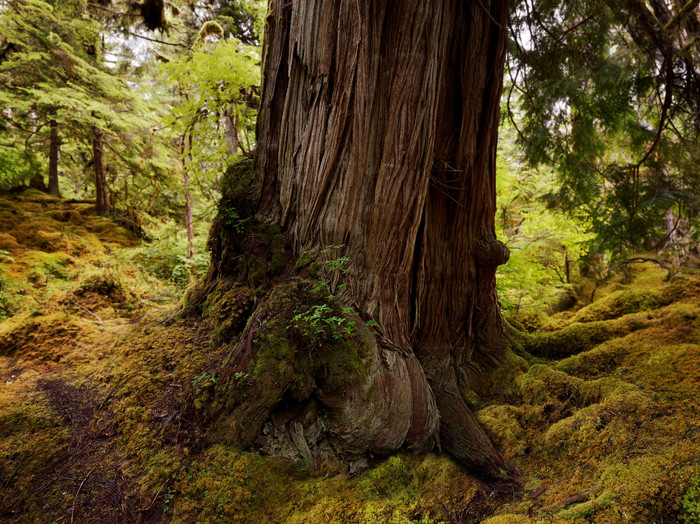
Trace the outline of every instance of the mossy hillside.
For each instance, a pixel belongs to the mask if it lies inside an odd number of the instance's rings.
[[[41,392],[38,384],[47,370],[18,368],[12,360],[6,357],[0,357],[0,378],[3,384],[0,388],[0,476],[3,480],[3,488],[0,492],[0,508],[19,511],[18,501],[32,491],[32,476],[42,468],[48,466],[56,456],[60,454],[71,440],[71,435],[56,412],[51,408],[45,394]]]
[[[223,285],[187,314],[177,316],[172,309],[154,308],[152,285],[114,250],[110,254],[97,238],[101,251],[79,257],[67,251],[40,251],[18,242],[4,271],[13,290],[22,290],[14,316],[1,324],[2,336],[21,335],[22,342],[0,358],[0,421],[0,450],[0,467],[17,472],[12,479],[7,519],[20,522],[69,521],[75,507],[75,521],[134,522],[139,519],[181,522],[465,522],[668,522],[692,518],[698,478],[698,342],[700,338],[698,276],[686,271],[665,282],[665,272],[640,264],[631,283],[616,282],[599,289],[584,317],[574,318],[584,308],[555,315],[537,314],[537,322],[513,322],[514,346],[500,371],[488,371],[480,388],[468,393],[478,417],[509,462],[518,469],[523,491],[494,496],[494,486],[483,486],[444,456],[401,453],[377,461],[370,469],[351,479],[340,464],[328,463],[314,469],[306,463],[277,460],[233,448],[212,429],[214,409],[220,403],[225,371],[241,335],[254,325],[255,311],[280,318],[249,331],[257,364],[231,383],[242,386],[248,380],[273,383],[287,376],[289,366],[318,365],[314,380],[337,383],[363,371],[351,351],[361,351],[361,345],[343,343],[343,309],[312,288],[297,296],[299,281],[283,274],[275,277],[279,295],[267,303],[243,282],[219,281]],[[600,344],[594,336],[570,355],[571,345],[556,347],[556,338],[536,357],[525,350],[535,337],[580,325],[598,325],[607,333]],[[316,338],[338,339],[326,357],[315,342],[315,313],[330,322]],[[289,388],[299,399],[307,396],[310,384],[292,379]],[[632,299],[633,307],[602,307],[606,299],[617,304],[631,294],[647,299]],[[118,298],[135,297],[137,308],[130,312]],[[101,317],[103,324],[65,299],[69,298]],[[680,292],[668,303],[662,297],[679,282]],[[32,212],[44,212],[52,206],[30,201]],[[24,270],[37,271],[41,276],[31,283]],[[109,274],[116,274],[119,284],[110,283]],[[68,243],[78,242],[69,230]]]
[[[57,305],[63,300],[70,307],[80,309],[65,298],[69,294],[74,301],[80,303],[72,292],[76,290],[75,283],[87,274],[111,271],[122,278],[133,276],[133,270],[120,265],[109,253],[117,247],[133,246],[138,240],[132,233],[107,218],[94,215],[94,206],[70,203],[61,199],[38,197],[35,190],[25,190],[17,194],[0,194],[0,240],[7,255],[0,262],[0,276],[3,282],[3,290],[10,298],[6,300],[4,317],[30,310],[52,313],[64,306]],[[99,233],[94,233],[89,230],[94,228]]]
[[[149,501],[139,502],[137,484],[122,467],[114,469],[125,457],[116,442],[112,413],[105,399],[111,398],[110,375],[115,372],[114,341],[125,330],[129,330],[133,317],[144,314],[152,296],[169,290],[168,286],[147,278],[135,268],[126,266],[109,251],[133,244],[133,235],[108,219],[100,220],[100,235],[93,234],[85,227],[95,218],[93,206],[68,203],[58,199],[38,197],[34,191],[0,195],[0,236],[4,251],[0,266],[3,302],[0,329],[0,463],[3,481],[1,513],[26,522],[47,522],[71,517],[77,486],[90,473],[84,488],[93,502],[83,509],[82,516],[91,515],[99,521],[136,521],[139,506],[146,507]],[[128,480],[120,484],[114,473]],[[121,507],[112,503],[121,499]]]
[[[666,273],[647,263],[633,268],[640,280],[612,283],[597,293],[597,300],[577,312],[556,314],[540,323],[549,331],[530,334],[520,332],[526,348],[547,340],[550,351],[543,351],[518,378],[519,398],[510,397],[507,405],[499,404],[498,395],[484,398],[478,417],[506,455],[520,471],[525,492],[522,498],[500,508],[486,523],[547,521],[566,522],[670,522],[685,518],[683,502],[698,466],[698,390],[697,363],[700,356],[700,294],[695,293],[700,276],[688,270],[666,282]],[[603,335],[586,330],[583,341],[569,338],[582,325],[602,329]]]

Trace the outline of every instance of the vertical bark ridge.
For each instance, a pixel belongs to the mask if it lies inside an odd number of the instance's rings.
[[[416,354],[434,391],[443,420],[441,434],[444,447],[465,463],[492,470],[502,467],[502,462],[461,398],[460,388],[468,386],[479,365],[495,359],[506,338],[495,292],[495,267],[504,258],[483,256],[495,235],[495,159],[501,79],[505,50],[506,0],[449,0],[291,1],[271,0],[264,63],[263,102],[258,124],[259,145],[256,169],[262,184],[260,215],[282,225],[297,254],[308,248],[320,250],[329,245],[345,245],[328,256],[348,255],[352,263],[342,279],[348,283],[345,298],[363,314],[379,320],[386,346]]]

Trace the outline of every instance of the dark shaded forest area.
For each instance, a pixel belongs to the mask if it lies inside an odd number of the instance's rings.
[[[700,258],[697,227],[700,204],[700,9],[697,0],[598,2],[411,0],[404,2],[206,0],[199,4],[145,0],[0,0],[0,522],[386,522],[391,523],[700,522],[699,396]]]

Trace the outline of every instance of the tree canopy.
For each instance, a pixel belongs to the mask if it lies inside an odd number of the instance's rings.
[[[700,14],[697,1],[675,2],[629,0],[622,2],[557,2],[546,0],[523,0],[514,7],[509,26],[512,40],[511,55],[506,76],[510,118],[519,130],[520,143],[530,163],[553,165],[561,183],[549,194],[548,204],[568,210],[588,209],[597,238],[591,250],[610,251],[618,256],[639,249],[662,249],[671,240],[683,240],[685,252],[690,244],[697,244],[696,233],[700,176],[698,161],[700,154]]]

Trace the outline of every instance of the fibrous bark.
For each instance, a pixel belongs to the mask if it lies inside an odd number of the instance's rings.
[[[261,188],[257,218],[279,224],[296,257],[310,251],[322,258],[349,257],[347,271],[327,273],[332,285],[342,280],[348,286],[338,293],[342,301],[353,306],[361,318],[379,323],[376,351],[376,385],[365,383],[323,406],[353,429],[352,449],[386,453],[403,445],[423,445],[439,435],[441,447],[466,466],[494,476],[505,466],[462,398],[461,390],[472,385],[482,366],[496,362],[507,341],[495,291],[495,270],[509,256],[506,248],[495,240],[495,156],[508,1],[410,0],[400,2],[385,0],[323,2],[319,0],[271,1],[265,34],[263,95],[258,124],[256,174]],[[368,406],[361,403],[366,387],[380,392]],[[391,406],[392,402],[408,408],[374,412],[372,406]],[[372,411],[371,421],[360,416]]]

